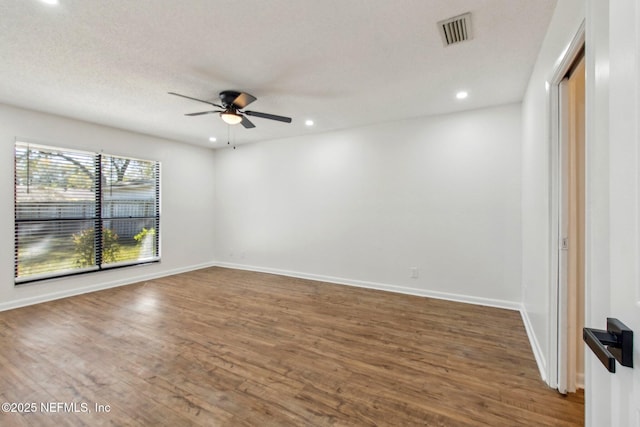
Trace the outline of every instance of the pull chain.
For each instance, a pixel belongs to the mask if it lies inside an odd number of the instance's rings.
[[[227,144],[230,145],[230,140],[231,126],[229,125],[227,125],[227,140],[228,140]],[[236,149],[235,140],[235,131],[234,134],[234,142],[233,147],[234,151]]]

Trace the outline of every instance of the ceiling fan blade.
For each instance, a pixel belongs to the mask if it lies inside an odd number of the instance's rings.
[[[255,101],[256,101],[257,98],[247,93],[242,92],[232,101],[232,105],[233,105],[238,109],[242,109],[244,108],[251,103]]]
[[[212,105],[219,108],[225,108],[220,105],[207,101],[195,98],[180,94],[172,92],[168,92],[168,94],[169,94],[185,98],[197,101],[211,105]]]
[[[292,119],[288,117],[281,116],[253,111],[245,111],[244,113],[250,116],[252,116],[273,120],[280,121],[282,122],[291,123]]]
[[[244,116],[243,115],[241,123],[243,126],[244,127],[248,129],[250,128],[254,128],[255,126],[249,119]]]
[[[218,113],[224,110],[215,110],[213,111],[207,111],[203,112],[191,113],[185,114],[185,116],[197,116],[207,114]]]

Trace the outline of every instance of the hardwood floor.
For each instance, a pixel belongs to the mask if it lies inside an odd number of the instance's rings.
[[[0,413],[1,426],[149,425],[260,426],[583,426],[583,394],[562,396],[542,383],[518,312],[264,274],[219,268],[211,268],[0,313],[0,402],[37,405],[31,413]]]

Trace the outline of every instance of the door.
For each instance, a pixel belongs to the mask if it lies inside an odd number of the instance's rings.
[[[640,166],[640,70],[638,57],[640,50],[640,4],[634,0],[589,0],[587,22],[591,21],[587,33],[587,75],[592,72],[587,85],[587,156],[588,160],[587,177],[588,234],[587,253],[587,326],[602,329],[606,328],[606,317],[616,317],[634,331],[634,369],[617,365],[615,374],[609,373],[586,346],[586,426],[603,426],[640,427]]]
[[[562,393],[575,392],[577,388],[584,388],[584,354],[582,350],[582,330],[584,326],[585,216],[585,72],[584,49],[581,49],[568,71],[566,77],[559,83],[559,159],[560,169],[559,208],[560,208],[558,273],[558,379],[557,388]]]
[[[610,96],[609,100],[610,187],[610,258],[611,272],[610,291],[611,317],[618,318],[636,333],[640,335],[640,276],[638,271],[640,255],[640,230],[638,226],[640,219],[640,173],[639,164],[640,142],[638,131],[640,112],[640,75],[638,67],[640,8],[636,0],[610,1]],[[612,425],[640,427],[640,338],[636,335],[634,345],[635,369],[616,366],[617,373],[610,375],[612,411]]]

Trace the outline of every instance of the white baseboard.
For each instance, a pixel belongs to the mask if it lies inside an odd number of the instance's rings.
[[[527,313],[523,305],[520,310],[521,315],[528,337],[541,377],[544,382],[548,384],[546,360],[540,346],[533,329],[531,322]]]
[[[216,265],[221,267],[274,274],[317,281],[385,291],[432,298],[493,307],[517,311],[521,311],[521,304],[517,302],[455,294],[394,285],[375,282],[364,281],[323,275],[312,274],[271,268],[224,262],[217,262]]]
[[[113,281],[107,282],[60,291],[47,293],[14,300],[8,302],[0,303],[0,311],[4,311],[36,304],[101,290],[132,284],[144,281],[186,272],[214,266],[216,265],[214,262],[195,265],[157,272],[150,274],[143,274]],[[20,285],[24,287],[30,285]]]

